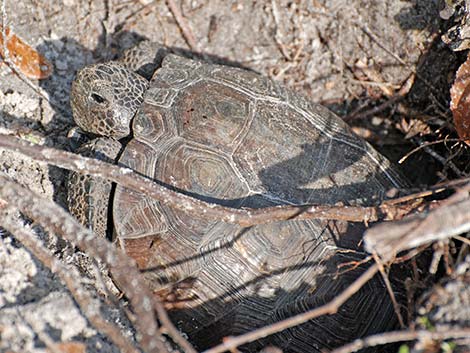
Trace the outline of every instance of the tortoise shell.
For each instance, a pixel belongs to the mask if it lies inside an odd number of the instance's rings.
[[[174,189],[203,200],[236,208],[258,208],[276,205],[321,204],[359,204],[381,199],[388,189],[402,186],[402,181],[389,162],[364,141],[353,134],[346,124],[331,112],[274,82],[249,71],[197,62],[174,55],[167,55],[154,75],[132,126],[133,136],[119,159],[119,163]],[[166,305],[176,323],[199,348],[205,348],[221,341],[224,336],[235,335],[272,323],[327,302],[354,280],[362,270],[358,268],[346,272],[341,265],[362,258],[359,246],[364,226],[342,222],[309,220],[276,222],[245,228],[235,225],[198,218],[163,205],[139,193],[117,186],[113,202],[114,227],[120,244],[137,262],[154,291]],[[386,330],[395,324],[393,308],[382,282],[376,278],[363,288],[334,315],[319,318],[244,348],[253,350],[268,342],[291,352],[312,352],[334,347],[361,336]]]

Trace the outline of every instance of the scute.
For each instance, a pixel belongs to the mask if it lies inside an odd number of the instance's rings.
[[[210,71],[209,76],[215,80],[224,84],[225,86],[235,88],[248,94],[255,98],[259,98],[268,99],[276,101],[280,99],[282,100],[287,98],[287,91],[280,85],[273,81],[249,71],[236,68],[224,67],[216,67]]]
[[[335,115],[271,81],[248,71],[200,63],[169,54],[154,75],[142,106],[133,122],[134,138],[127,146],[118,162],[161,183],[200,199],[233,207],[262,207],[283,204],[372,202],[390,188],[402,186],[401,179],[386,160],[359,138]],[[344,264],[362,259],[359,244],[364,225],[329,221],[286,221],[245,228],[236,225],[196,218],[117,186],[114,202],[114,223],[122,246],[138,258],[138,263],[156,294],[172,309],[171,316],[201,350],[217,343],[225,336],[239,334],[323,304],[353,281],[363,271],[362,266],[341,274]],[[381,279],[375,278],[352,299],[338,314],[320,318],[272,337],[271,342],[290,352],[313,352],[334,347],[357,337],[387,329],[394,325],[393,309]],[[257,349],[267,340],[242,348],[250,352]]]
[[[179,135],[188,140],[215,148],[220,151],[232,154],[233,145],[237,144],[239,136],[243,129],[246,123],[251,117],[252,113],[250,110],[250,97],[220,84],[207,81],[201,81],[196,84],[189,87],[183,91],[175,105],[173,113],[178,125]]]
[[[187,191],[209,201],[223,203],[225,199],[227,205],[237,206],[236,203],[230,203],[230,200],[238,198],[247,194],[248,190],[244,182],[237,177],[237,172],[231,158],[223,153],[200,144],[192,143],[186,140],[181,139],[171,147],[159,161],[158,172],[157,176],[158,180],[164,180],[179,189]]]

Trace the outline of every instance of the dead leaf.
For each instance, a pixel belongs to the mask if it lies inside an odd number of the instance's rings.
[[[404,139],[409,139],[417,135],[422,136],[429,135],[432,131],[428,124],[423,120],[427,120],[425,116],[421,117],[408,119],[402,118],[400,122],[396,127],[401,131],[406,134]]]
[[[63,353],[86,353],[86,346],[84,343],[78,342],[62,342],[54,345],[57,350]]]
[[[6,28],[7,47],[9,55],[9,57],[14,65],[25,75],[29,78],[34,79],[44,79],[48,77],[52,74],[53,68],[52,64],[43,56],[17,36],[11,32],[9,28]],[[2,35],[2,28],[0,25],[0,56],[5,58],[4,47],[4,39]]]
[[[456,74],[456,77],[450,91],[451,97],[451,101],[450,108],[453,114],[454,122],[455,127],[460,138],[464,140],[468,144],[470,144],[470,56],[468,56],[466,61],[461,65]]]

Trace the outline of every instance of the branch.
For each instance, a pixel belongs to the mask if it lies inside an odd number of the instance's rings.
[[[101,161],[81,156],[68,152],[32,144],[12,136],[0,134],[0,147],[15,151],[35,160],[71,170],[78,173],[91,175],[110,180],[128,188],[144,194],[148,197],[179,210],[198,217],[236,224],[246,227],[278,221],[294,219],[300,220],[307,219],[318,219],[357,222],[374,222],[382,218],[405,214],[411,210],[404,210],[398,206],[388,203],[378,207],[336,206],[324,205],[311,205],[293,206],[287,205],[270,207],[259,209],[244,208],[240,209],[232,208],[210,203],[176,192],[141,175],[128,168],[124,168]]]
[[[436,341],[461,338],[470,337],[470,328],[465,328],[461,329],[451,329],[434,332],[426,331],[428,330],[411,331],[407,330],[399,331],[395,331],[374,335],[361,339],[356,340],[332,351],[329,353],[350,353],[358,351],[364,348],[398,342],[410,341],[414,340],[427,341],[433,340]]]
[[[427,213],[420,214],[414,217],[407,218],[397,222],[376,225],[366,232],[364,237],[365,249],[369,252],[375,252],[386,261],[390,259],[398,252],[413,248],[439,240],[447,239],[465,232],[470,231],[470,198],[456,200],[454,203],[443,205],[438,208]]]

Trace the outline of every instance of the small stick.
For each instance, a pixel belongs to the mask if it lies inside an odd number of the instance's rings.
[[[462,329],[450,329],[433,332],[425,330],[413,331],[407,330],[399,331],[395,331],[373,335],[362,339],[358,339],[350,343],[332,351],[329,353],[350,353],[358,351],[364,348],[398,342],[402,342],[415,340],[426,341],[434,340],[437,341],[449,339],[466,338],[470,337],[470,328],[464,328]]]
[[[400,308],[395,296],[395,294],[392,287],[389,279],[385,271],[383,263],[376,253],[373,253],[373,257],[376,262],[378,265],[380,273],[385,284],[389,295],[393,305],[395,313],[399,322],[401,328],[404,329],[406,326],[404,322],[403,318],[400,312]]]
[[[404,99],[404,96],[396,95],[397,96],[390,97],[388,100],[381,104],[377,106],[364,111],[360,111],[349,115],[346,115],[343,119],[344,121],[348,121],[364,119],[379,113],[388,108],[392,105]]]
[[[189,46],[193,51],[200,52],[200,49],[198,45],[194,35],[186,19],[182,14],[178,7],[173,0],[165,0],[176,21],[182,33],[185,40]]]
[[[180,332],[173,324],[170,319],[166,310],[163,306],[161,302],[154,300],[153,302],[155,311],[156,311],[161,324],[162,329],[165,328],[168,334],[174,341],[177,344],[183,349],[184,353],[197,353],[193,346],[182,336]]]
[[[470,239],[464,237],[459,235],[455,235],[452,237],[468,245],[470,245]]]
[[[432,145],[449,142],[464,142],[464,140],[462,139],[456,138],[452,138],[450,139],[442,139],[434,141],[429,142],[425,142],[421,144],[409,152],[398,161],[399,164],[401,164],[408,158],[413,154],[422,149]]]
[[[271,7],[276,29],[275,30],[274,38],[277,45],[280,51],[284,57],[288,62],[292,61],[292,57],[286,49],[285,45],[282,43],[281,38],[283,36],[280,30],[280,16],[276,0],[271,0]]]
[[[400,58],[400,56],[395,53],[384,44],[380,40],[366,24],[356,21],[352,22],[357,25],[363,32],[383,50],[391,56],[397,61],[406,67],[408,67],[414,75],[424,83],[433,93],[438,94],[440,93],[431,82],[428,81],[424,76],[417,72],[417,69],[411,64],[407,62]],[[439,102],[436,102],[445,112],[446,108],[442,106]]]

